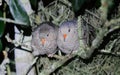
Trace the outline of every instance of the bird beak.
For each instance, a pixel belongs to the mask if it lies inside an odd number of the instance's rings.
[[[41,40],[43,46],[45,44],[46,40],[47,39],[43,38]]]
[[[63,34],[64,41],[66,39],[67,35],[68,34]]]

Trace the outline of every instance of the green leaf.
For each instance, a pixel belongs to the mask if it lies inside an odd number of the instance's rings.
[[[71,4],[72,2],[73,9],[76,13],[82,6],[86,0],[70,0]]]
[[[2,51],[2,43],[0,38],[0,51]]]
[[[4,22],[2,21],[0,21],[0,38],[1,38],[4,32],[5,26]],[[0,17],[3,17],[3,14],[0,10]]]
[[[2,21],[0,21],[0,51],[2,51],[2,45],[1,38],[4,32],[5,26],[4,22]],[[3,17],[3,14],[1,10],[0,13],[0,17]]]
[[[38,0],[30,0],[31,5],[34,10],[36,11],[38,7]]]
[[[12,15],[15,20],[16,21],[26,23],[28,25],[30,25],[29,17],[21,2],[19,1],[21,0],[9,0],[9,8]]]

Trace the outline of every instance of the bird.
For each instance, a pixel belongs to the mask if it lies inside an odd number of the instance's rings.
[[[55,54],[57,46],[57,29],[56,25],[50,22],[44,22],[42,23],[37,27],[33,30],[32,35],[31,46],[33,51],[32,52],[33,55],[36,56],[44,55],[53,56],[51,55]]]
[[[60,25],[59,29],[58,30],[58,36],[57,41],[58,47],[61,51],[62,52],[66,54],[70,54],[77,51],[79,47],[79,39],[77,27],[77,20],[68,20],[70,21],[66,21],[61,24]]]

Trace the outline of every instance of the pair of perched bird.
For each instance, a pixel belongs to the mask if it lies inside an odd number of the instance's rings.
[[[73,52],[78,50],[79,46],[79,39],[80,41],[78,34],[78,25],[77,20],[69,20],[71,21],[66,21],[62,23],[59,27],[58,29],[53,23],[47,22],[42,23],[36,28],[34,30],[32,34],[32,38],[31,45],[33,50],[33,54],[34,56],[45,55],[45,54],[49,56],[50,55],[51,55],[55,54],[57,49],[56,50],[57,46],[63,53],[68,54],[69,54]],[[83,34],[83,39],[85,39],[86,34],[87,36],[86,30]]]

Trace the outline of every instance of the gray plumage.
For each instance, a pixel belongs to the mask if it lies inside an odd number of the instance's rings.
[[[57,29],[53,23],[47,22],[45,22],[41,24],[36,28],[35,29],[32,34],[32,37],[31,46],[33,50],[33,55],[36,56],[43,55],[48,54],[46,55],[54,54],[56,52],[57,42]]]
[[[78,33],[77,28],[77,21],[75,20],[70,20],[72,21],[67,21],[62,23],[59,28],[58,31],[58,37],[57,42],[58,46],[63,53],[68,54],[74,51],[77,51],[79,47]]]
[[[80,45],[79,44],[79,40],[83,40],[83,43],[88,46],[91,46],[91,44],[94,39],[96,35],[95,34],[95,28],[92,26],[88,24],[87,24],[83,19],[81,23],[82,25],[81,26],[82,30],[81,31],[82,33],[81,34],[82,38],[79,38],[78,33],[78,28],[79,30],[77,23],[78,25],[77,20],[70,20],[72,21],[67,21],[62,23],[59,28],[58,33],[58,37],[57,42],[58,46],[62,52],[68,54],[72,52],[73,51],[77,51],[78,50]],[[65,34],[67,35],[64,35]]]

